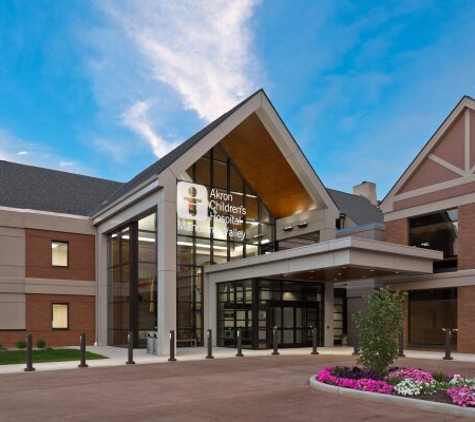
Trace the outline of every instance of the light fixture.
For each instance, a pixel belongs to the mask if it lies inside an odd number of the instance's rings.
[[[293,227],[291,226],[286,226],[288,227],[284,227],[283,230],[284,231],[288,232],[293,230]]]
[[[300,222],[302,223],[298,223],[298,228],[304,228],[308,226],[307,222]]]
[[[263,236],[263,234],[256,234],[258,235],[254,235],[253,238],[254,239],[262,238]]]

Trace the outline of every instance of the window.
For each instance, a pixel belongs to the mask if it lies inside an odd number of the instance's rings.
[[[68,262],[68,251],[69,247],[68,242],[61,241],[57,241],[53,240],[52,243],[52,265],[59,267],[68,267],[69,263]]]
[[[429,214],[412,218],[409,219],[409,242],[410,246],[414,246],[442,251],[444,252],[444,261],[434,262],[434,272],[457,271],[457,251],[458,221],[457,210],[453,209]]]
[[[52,304],[52,329],[69,329],[69,304]]]

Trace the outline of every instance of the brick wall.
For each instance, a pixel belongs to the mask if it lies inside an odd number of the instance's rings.
[[[95,280],[95,241],[94,236],[89,235],[59,232],[40,230],[26,229],[26,277],[33,278],[65,279],[78,280]],[[65,241],[69,243],[69,267],[52,267],[52,251],[51,244],[52,240]]]
[[[403,218],[405,219],[401,219],[385,222],[385,241],[387,242],[404,245],[408,245],[409,237],[409,233],[408,218]]]
[[[14,346],[17,340],[25,340],[27,334],[33,334],[34,338],[34,344],[40,338],[45,340],[48,346],[70,346],[79,345],[79,334],[86,333],[88,344],[93,344],[95,339],[95,296],[68,295],[26,294],[26,330],[10,331],[0,331],[0,341],[4,346],[9,347]],[[66,304],[69,304],[69,329],[65,330],[52,330],[52,303]]]
[[[458,287],[457,298],[458,298],[457,309],[458,330],[457,335],[457,352],[464,352],[475,353],[475,333],[474,329],[475,325],[475,286],[467,286],[465,287]]]
[[[458,220],[459,224],[458,241],[458,270],[475,269],[475,204],[470,204],[461,206],[458,209]]]

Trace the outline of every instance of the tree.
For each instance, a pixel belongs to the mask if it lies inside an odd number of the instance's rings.
[[[397,292],[391,292],[386,288],[382,288],[377,290],[372,294],[363,298],[366,309],[358,312],[355,317],[356,330],[356,334],[358,338],[358,347],[359,357],[358,362],[370,370],[379,373],[383,373],[389,365],[393,363],[398,356],[400,334],[403,328],[404,315],[403,306],[403,297]]]

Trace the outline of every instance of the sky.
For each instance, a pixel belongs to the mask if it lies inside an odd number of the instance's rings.
[[[351,192],[352,187],[364,180],[376,182],[381,200],[464,94],[475,98],[475,2],[471,0],[368,1],[362,0],[176,0],[172,1],[148,0],[1,0],[0,5],[0,159],[121,181],[126,181],[258,89],[263,88],[324,184],[330,188]]]

